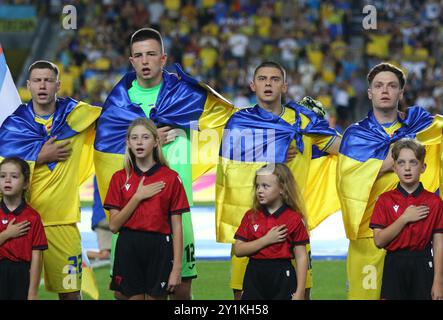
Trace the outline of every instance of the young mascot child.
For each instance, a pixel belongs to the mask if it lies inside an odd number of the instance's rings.
[[[401,139],[395,143],[392,149],[392,156],[394,160],[394,170],[400,181],[396,189],[382,194],[377,200],[371,220],[370,225],[374,232],[374,239],[376,246],[387,250],[384,263],[381,292],[381,299],[434,299],[439,300],[443,299],[443,203],[438,196],[424,189],[419,176],[425,171],[426,165],[424,161],[426,151],[424,146],[412,139]]]
[[[310,241],[305,225],[303,215],[303,205],[294,178],[285,164],[270,164],[259,169],[256,174],[254,183],[255,187],[255,195],[253,201],[253,208],[246,212],[235,235],[234,254],[239,257],[246,256],[250,257],[244,278],[242,300],[260,299],[303,300],[305,295],[305,288],[308,265],[308,258],[305,246]],[[294,255],[297,263],[297,273],[290,261]]]
[[[111,289],[122,293],[130,299],[138,300],[151,299],[164,299],[180,284],[181,278],[183,243],[181,214],[189,211],[189,206],[182,183],[176,172],[168,168],[162,154],[158,133],[153,121],[145,118],[134,119],[127,131],[127,146],[125,156],[125,168],[115,173],[112,177],[109,190],[106,197],[104,207],[110,211],[110,221],[109,225],[111,232],[120,232],[116,247]]]
[[[42,267],[42,251],[47,249],[48,245],[40,215],[25,202],[25,193],[29,185],[30,171],[29,165],[25,161],[18,158],[5,158],[0,164],[0,189],[2,196],[0,204],[0,300],[37,300]]]

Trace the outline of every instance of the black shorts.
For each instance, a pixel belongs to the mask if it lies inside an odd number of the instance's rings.
[[[242,300],[291,300],[293,292],[294,294],[297,287],[297,283],[295,270],[290,260],[280,259],[265,260],[249,259],[244,278]]]
[[[2,259],[0,262],[0,300],[27,300],[30,281],[30,262],[14,262],[7,259]]]
[[[153,232],[136,231],[127,229],[122,229],[117,240],[115,252],[115,258],[111,283],[111,290],[119,291],[128,297],[140,294],[146,294],[157,297],[167,295],[167,286],[169,277],[173,264],[173,249],[171,236]]]
[[[430,300],[434,274],[433,260],[430,248],[423,251],[416,251],[400,250],[392,252],[388,252],[385,257],[382,281],[381,295],[381,299],[396,300]]]

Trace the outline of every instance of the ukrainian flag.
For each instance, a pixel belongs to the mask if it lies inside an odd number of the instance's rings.
[[[13,114],[6,118],[0,129],[0,157],[4,158],[15,156],[27,161],[30,164],[32,172],[39,153],[44,143],[54,136],[57,136],[57,141],[67,139],[87,129],[96,120],[100,113],[101,108],[91,106],[83,102],[79,102],[70,98],[59,98],[56,102],[56,110],[54,114],[52,124],[51,133],[49,136],[43,125],[35,121],[32,100],[26,104],[21,104]],[[93,166],[87,166],[85,174],[80,175],[83,177],[81,183],[93,172]],[[52,171],[58,162],[47,163],[48,168]],[[83,149],[85,156],[90,156],[91,152]],[[91,161],[83,161],[87,163]]]
[[[234,243],[233,236],[237,229],[245,212],[251,208],[254,195],[253,181],[257,169],[268,163],[284,163],[289,146],[294,140],[298,151],[296,158],[287,164],[293,174],[300,190],[304,197],[308,224],[308,229],[313,229],[328,216],[338,210],[339,203],[335,189],[335,165],[336,157],[318,152],[313,156],[313,143],[312,136],[328,136],[330,144],[337,135],[336,131],[329,128],[327,121],[319,117],[312,111],[294,102],[290,102],[286,105],[295,115],[292,124],[258,106],[251,108],[240,110],[231,117],[226,126],[221,147],[219,164],[217,168],[216,197],[216,241],[226,243]]]
[[[422,108],[416,106],[408,108],[405,119],[398,117],[401,127],[391,136],[386,133],[384,129],[377,121],[372,110],[365,119],[351,126],[346,130],[341,143],[337,170],[337,189],[339,193],[344,224],[347,237],[351,240],[362,238],[373,237],[372,231],[369,227],[369,223],[375,203],[379,195],[395,188],[399,180],[395,173],[388,173],[377,179],[380,168],[389,151],[391,144],[402,138],[415,138],[426,146],[426,159],[427,167],[421,178],[425,189],[435,192],[441,185],[441,163],[443,159],[441,153],[441,146],[443,119],[440,115],[433,116]]]
[[[212,132],[211,138],[206,141],[192,141],[193,155],[192,164],[193,162],[192,174],[194,180],[216,165],[216,161],[207,161],[206,154],[207,150],[218,150],[221,139],[221,132],[229,117],[236,109],[225,99],[205,84],[199,82],[183,72],[180,66],[176,63],[177,75],[163,71],[163,82],[154,108],[152,108],[149,116],[158,126],[167,125],[178,128],[195,130],[192,134],[192,138],[198,137],[208,131]],[[97,124],[97,131],[94,146],[94,160],[101,199],[105,199],[111,177],[114,172],[123,168],[123,161],[126,141],[125,140],[127,128],[135,118],[146,117],[140,106],[133,104],[129,99],[128,90],[136,76],[135,72],[126,74],[122,79],[113,89],[105,102],[102,113]],[[196,142],[198,147],[194,148]]]

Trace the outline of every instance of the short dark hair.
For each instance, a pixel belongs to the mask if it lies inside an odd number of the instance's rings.
[[[406,77],[403,71],[399,68],[392,64],[385,62],[384,62],[374,66],[370,71],[367,76],[368,85],[370,86],[371,85],[373,80],[378,73],[386,71],[394,73],[397,77],[400,83],[401,90],[402,89],[403,89],[406,82]]]
[[[28,69],[28,78],[33,70],[36,69],[48,69],[52,70],[55,74],[58,79],[58,77],[60,72],[59,71],[58,67],[53,63],[49,61],[45,60],[38,60],[31,64],[29,68]]]
[[[151,39],[156,40],[160,45],[162,55],[164,52],[164,47],[162,37],[160,33],[156,30],[152,28],[142,28],[133,33],[130,40],[130,53],[132,57],[132,47],[134,43],[142,41]]]
[[[255,77],[259,69],[266,67],[267,67],[275,68],[281,71],[283,77],[283,81],[286,82],[286,72],[285,70],[279,63],[271,61],[264,61],[266,62],[262,62],[259,66],[257,66],[254,72],[253,77],[255,80]]]
[[[394,143],[392,150],[392,157],[396,162],[398,158],[401,150],[404,149],[408,149],[412,150],[414,154],[419,161],[424,162],[426,151],[425,147],[419,142],[417,140],[409,138],[403,138]]]
[[[20,169],[20,170],[24,177],[24,183],[26,184],[30,182],[30,167],[28,163],[20,158],[16,157],[9,157],[4,159],[3,159],[0,164],[0,169],[4,164],[11,163],[17,165]]]

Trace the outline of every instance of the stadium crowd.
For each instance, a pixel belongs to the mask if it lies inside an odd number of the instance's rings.
[[[435,113],[442,113],[443,92],[442,45],[443,39],[442,2],[435,0],[354,1],[336,0],[267,1],[237,0],[224,1],[212,0],[197,0],[137,1],[133,0],[59,1],[12,0],[1,2],[5,4],[36,4],[41,15],[47,14],[55,1],[59,6],[70,4],[76,6],[78,30],[60,29],[56,59],[62,68],[64,82],[63,93],[101,105],[112,87],[129,67],[127,44],[132,31],[147,25],[162,31],[168,56],[168,69],[174,72],[173,63],[180,63],[188,73],[210,85],[241,108],[255,104],[254,97],[249,88],[253,67],[264,60],[275,60],[287,69],[289,86],[287,98],[298,100],[307,95],[320,100],[327,109],[333,126],[336,119],[341,130],[367,112],[365,75],[372,66],[382,61],[388,61],[399,65],[407,72],[408,80],[402,107],[418,104]],[[375,5],[377,28],[364,30],[362,24],[364,5]],[[352,38],[363,39],[361,50],[352,43]],[[56,19],[64,18],[57,13]]]

